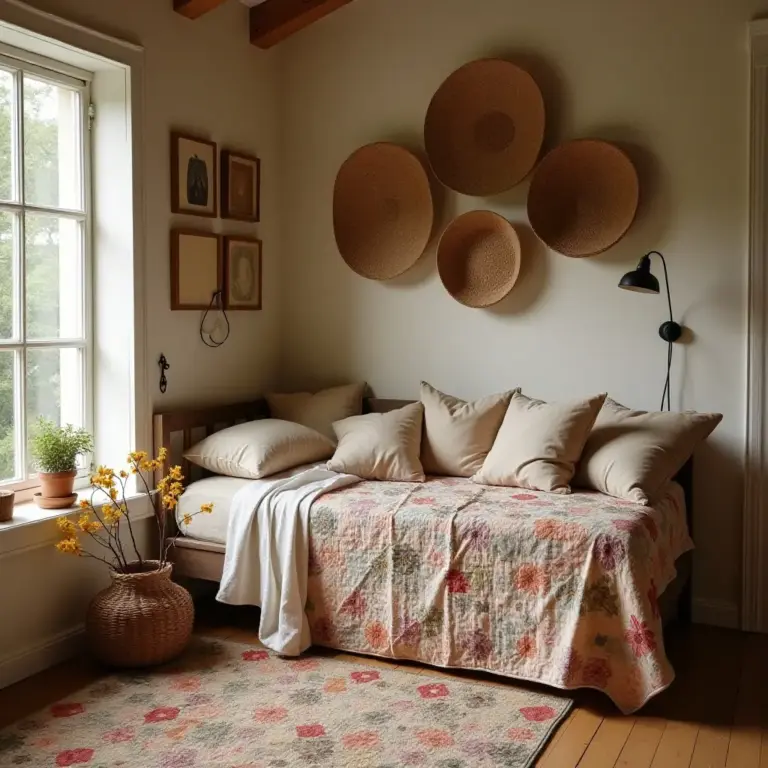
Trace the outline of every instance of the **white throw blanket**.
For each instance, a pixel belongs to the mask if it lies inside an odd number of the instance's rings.
[[[269,648],[282,655],[297,656],[312,644],[305,609],[307,597],[309,554],[309,511],[314,501],[324,493],[360,482],[360,477],[335,473],[321,467],[316,467],[285,479],[255,481],[238,491],[234,497],[229,518],[224,568],[217,601],[234,605],[255,605],[261,607],[260,640]]]

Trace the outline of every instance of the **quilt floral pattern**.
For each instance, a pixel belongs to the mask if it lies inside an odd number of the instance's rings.
[[[675,675],[664,651],[658,597],[675,576],[675,560],[693,547],[687,528],[682,489],[673,483],[655,508],[647,508],[588,491],[565,496],[477,485],[459,478],[434,478],[423,484],[367,482],[323,496],[313,505],[310,522],[310,575],[307,610],[314,643],[347,651],[422,662],[438,666],[482,670],[565,689],[589,687],[604,691],[625,714],[636,710],[671,683]]]

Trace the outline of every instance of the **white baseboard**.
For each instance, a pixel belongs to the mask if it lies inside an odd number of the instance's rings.
[[[734,603],[728,601],[701,599],[694,599],[692,609],[692,618],[694,623],[717,626],[734,629],[740,629],[738,606]]]
[[[82,647],[84,639],[84,625],[79,625],[52,636],[30,648],[26,648],[20,652],[0,658],[0,689],[6,687],[75,656]]]

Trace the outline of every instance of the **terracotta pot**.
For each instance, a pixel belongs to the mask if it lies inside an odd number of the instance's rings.
[[[161,569],[158,561],[144,561],[142,565],[133,562],[129,566],[131,573],[111,572],[112,585],[98,594],[91,602],[86,616],[86,633],[92,651],[102,662],[115,667],[145,667],[164,663],[178,656],[187,646],[191,637],[194,619],[194,606],[191,596],[187,590],[171,581],[172,566],[168,563]]]
[[[39,476],[41,483],[41,494],[43,498],[61,498],[71,496],[73,492],[74,481],[76,476],[76,471],[50,473],[40,472]]]
[[[15,494],[13,491],[4,490],[0,490],[0,523],[4,522],[8,522],[12,520],[14,508]]]

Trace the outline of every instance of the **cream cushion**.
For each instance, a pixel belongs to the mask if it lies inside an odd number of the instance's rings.
[[[264,419],[237,425],[213,434],[189,449],[184,455],[187,460],[216,474],[239,478],[258,479],[304,464],[325,460],[334,453],[334,443],[318,432],[296,423],[273,419]]]
[[[562,403],[547,403],[514,393],[493,446],[481,469],[472,479],[480,484],[517,487],[564,494],[570,492],[570,482],[587,439],[606,396],[602,394],[588,399]]]
[[[330,470],[359,476],[364,479],[412,482],[423,482],[425,477],[420,458],[420,452],[424,409],[421,403],[413,403],[400,409],[381,414],[376,413],[348,418],[333,425],[339,442],[335,453],[327,465]]]
[[[422,381],[420,395],[424,410],[424,427],[421,450],[421,461],[426,474],[469,477],[480,470],[495,440],[513,392],[489,396],[470,403],[445,394]]]
[[[363,397],[366,384],[352,384],[323,390],[313,394],[305,392],[289,394],[266,394],[271,417],[301,424],[319,432],[334,440],[333,423],[362,413]]]
[[[721,414],[687,412],[679,413],[634,411],[608,398],[587,441],[573,485],[599,491],[605,494],[646,505],[657,499],[667,482],[675,476],[691,456],[698,445],[708,437],[722,419]]]

